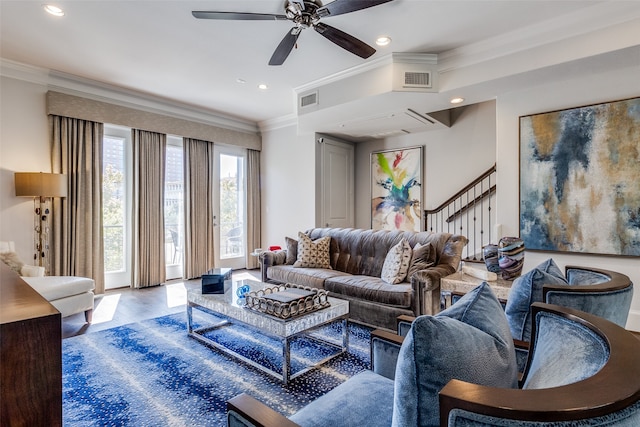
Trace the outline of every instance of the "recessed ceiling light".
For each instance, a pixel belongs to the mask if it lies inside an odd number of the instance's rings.
[[[50,14],[56,16],[60,17],[65,15],[64,11],[60,8],[56,6],[47,4],[43,6],[44,10]]]
[[[464,98],[460,97],[455,97],[457,98],[452,98],[450,101],[451,104],[458,104],[464,102]]]
[[[391,40],[391,38],[387,36],[381,36],[376,39],[376,44],[379,46],[385,46],[390,44]]]
[[[268,86],[265,84],[259,84],[258,87],[259,89],[264,90],[268,89]]]

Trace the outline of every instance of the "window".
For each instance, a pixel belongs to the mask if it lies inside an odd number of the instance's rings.
[[[167,269],[167,279],[182,277],[183,244],[184,238],[184,217],[183,160],[182,139],[177,137],[167,136],[165,178],[164,213],[165,229],[165,258]]]
[[[105,133],[103,139],[103,221],[105,284],[106,289],[126,286],[130,285],[129,264],[129,232],[128,225],[130,192],[128,190],[128,157],[130,130],[124,128],[105,126]]]
[[[244,268],[245,264],[246,244],[246,207],[245,150],[234,147],[216,145],[214,149],[216,160],[216,181],[214,185],[214,214],[218,224],[216,258],[215,263],[216,267]]]

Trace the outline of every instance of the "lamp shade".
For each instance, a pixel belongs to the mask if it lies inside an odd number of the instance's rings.
[[[66,175],[62,174],[46,173],[25,173],[15,172],[15,186],[16,196],[35,197],[67,197],[67,182]]]

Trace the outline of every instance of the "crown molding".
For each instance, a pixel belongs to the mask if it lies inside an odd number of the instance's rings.
[[[271,131],[279,129],[293,126],[297,126],[298,122],[298,118],[297,114],[293,113],[288,115],[266,120],[262,121],[258,123],[261,132]]]
[[[33,66],[5,59],[0,57],[0,75],[11,78],[47,86],[49,89],[67,94],[159,114],[241,132],[257,134],[259,130],[257,123],[222,115],[212,111],[186,104],[179,103],[155,96],[138,92],[65,73]]]
[[[49,81],[49,70],[21,63],[1,58],[0,59],[0,76],[42,85],[47,85]]]
[[[389,54],[381,57],[341,71],[313,81],[297,87],[293,88],[296,97],[301,93],[317,88],[317,87],[332,83],[372,70],[376,69],[382,66],[391,64],[393,60],[393,54]]]
[[[640,18],[640,9],[637,2],[631,1],[620,1],[618,2],[601,2],[567,15],[561,15],[555,18],[472,44],[444,52],[439,55],[439,72],[443,73],[489,61],[542,46],[612,27]]]

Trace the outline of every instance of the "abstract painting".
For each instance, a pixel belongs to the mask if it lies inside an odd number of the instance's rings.
[[[371,153],[371,175],[372,229],[377,230],[421,231],[422,227],[421,213],[422,205],[422,146],[400,149],[375,152]]]
[[[640,256],[640,97],[577,108],[520,117],[520,237],[524,240],[527,250],[550,251],[629,256]]]

